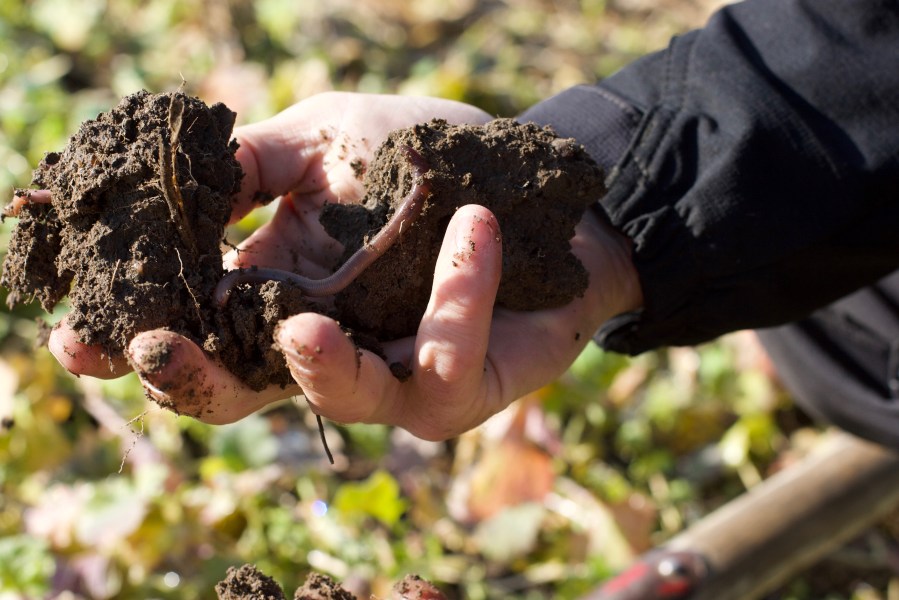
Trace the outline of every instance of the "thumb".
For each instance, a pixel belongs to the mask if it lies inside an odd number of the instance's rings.
[[[185,414],[211,424],[221,424],[234,422],[258,410],[277,397],[274,385],[258,393],[249,389],[234,375],[223,366],[206,355],[201,348],[185,337],[167,330],[155,330],[141,333],[134,337],[127,348],[127,359],[139,377],[148,395],[161,406],[180,414]]]

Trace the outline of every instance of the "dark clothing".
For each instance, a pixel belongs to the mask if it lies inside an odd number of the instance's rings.
[[[631,354],[666,345],[695,344],[736,329],[769,327],[797,321],[899,269],[899,0],[750,0],[718,11],[705,28],[674,39],[667,50],[647,56],[595,86],[578,86],[531,108],[521,118],[551,125],[562,135],[576,137],[608,171],[609,192],[600,204],[610,223],[631,238],[645,301],[642,310],[612,319],[597,333],[596,340],[608,349]],[[899,402],[883,398],[893,408],[892,443],[899,446]],[[877,388],[882,394],[895,374],[884,363]],[[876,326],[882,336],[892,329]]]
[[[860,436],[885,445],[899,447],[899,271],[883,280],[834,303],[797,322],[777,328],[759,331],[759,336],[785,384],[794,394],[798,403],[810,414],[819,419],[832,423]]]

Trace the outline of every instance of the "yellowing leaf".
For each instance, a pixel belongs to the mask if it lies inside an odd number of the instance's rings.
[[[385,471],[379,470],[372,474],[367,480],[357,483],[347,483],[340,487],[335,496],[333,506],[336,511],[345,518],[352,520],[361,520],[366,517],[372,517],[389,526],[394,526],[407,507],[406,501],[401,497],[399,485],[393,477]]]

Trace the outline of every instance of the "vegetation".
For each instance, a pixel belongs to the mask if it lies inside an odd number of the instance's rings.
[[[575,598],[648,548],[681,530],[805,452],[819,436],[772,379],[749,334],[737,334],[697,349],[671,349],[628,359],[589,347],[563,378],[520,402],[489,425],[448,444],[424,443],[383,426],[326,426],[338,463],[328,466],[305,403],[294,399],[231,426],[214,427],[174,415],[147,402],[134,375],[106,382],[65,374],[46,349],[32,346],[41,329],[39,306],[28,306],[0,315],[0,598],[208,598],[228,566],[250,561],[292,590],[311,568],[331,574],[358,592],[383,597],[392,582],[410,571],[437,582],[452,596],[468,598]],[[605,76],[646,52],[662,48],[671,36],[701,23],[711,9],[708,0],[485,0],[334,0],[328,3],[287,0],[5,0],[0,7],[0,194],[28,184],[31,169],[46,151],[59,150],[77,126],[135,90],[171,91],[186,81],[188,91],[233,107],[242,123],[264,118],[313,93],[330,89],[438,95],[472,103],[505,117],[569,86]],[[898,598],[899,586],[869,549],[888,535],[872,531],[844,577],[835,582],[811,571],[780,592],[779,598]],[[244,220],[232,234],[237,239],[268,217],[263,209]],[[0,249],[6,248],[13,221],[0,225]],[[63,310],[42,318],[53,324]]]

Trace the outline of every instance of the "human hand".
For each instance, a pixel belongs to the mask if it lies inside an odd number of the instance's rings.
[[[492,308],[500,275],[500,232],[494,216],[481,206],[466,206],[451,220],[437,264],[431,301],[416,336],[384,344],[387,361],[365,350],[360,354],[334,321],[312,312],[293,316],[279,327],[276,337],[299,387],[273,387],[254,393],[185,338],[164,330],[140,333],[129,345],[127,360],[102,358],[97,349],[76,344],[76,334],[64,324],[51,334],[50,349],[71,372],[112,377],[132,366],[139,374],[149,394],[162,404],[212,423],[234,422],[270,402],[302,391],[318,413],[341,422],[381,422],[400,426],[425,439],[445,439],[475,426],[520,396],[552,380],[572,362],[598,326],[609,317],[640,305],[639,287],[630,262],[628,242],[588,214],[571,243],[592,277],[586,295],[559,309],[521,313]],[[284,196],[271,223],[261,228],[225,260],[228,266],[262,265],[296,271],[315,277],[327,274],[341,250],[317,222],[320,208],[325,201],[355,202],[362,197],[362,185],[353,172],[356,158],[366,162],[390,130],[441,117],[455,123],[485,123],[491,117],[472,107],[436,99],[327,94],[306,100],[268,121],[239,129],[236,134],[241,145],[238,156],[247,174],[235,210],[235,220],[250,210],[259,191]],[[395,362],[408,366],[412,377],[400,383],[387,366]]]
[[[271,222],[254,233],[241,247],[225,256],[225,268],[260,265],[299,272],[312,277],[326,276],[342,252],[339,244],[325,233],[317,218],[325,202],[353,203],[360,200],[364,190],[357,169],[366,164],[390,131],[439,117],[453,123],[481,123],[491,119],[486,113],[465,104],[440,99],[331,93],[310,98],[265,121],[236,129],[235,135],[240,145],[236,155],[246,173],[230,220],[234,223],[258,205],[259,201],[284,195]],[[107,356],[101,348],[80,343],[77,334],[64,319],[51,333],[49,347],[61,364],[73,373],[105,378],[116,377],[135,368],[150,396],[166,406],[211,422],[230,422],[243,417],[271,401],[298,393],[299,389],[274,386],[255,393],[186,338],[164,329],[140,333],[131,342],[125,356]],[[49,194],[36,191],[14,199],[8,210],[13,215],[24,202],[49,202]],[[206,404],[215,402],[215,409],[205,413]],[[198,401],[197,389],[203,391]]]

